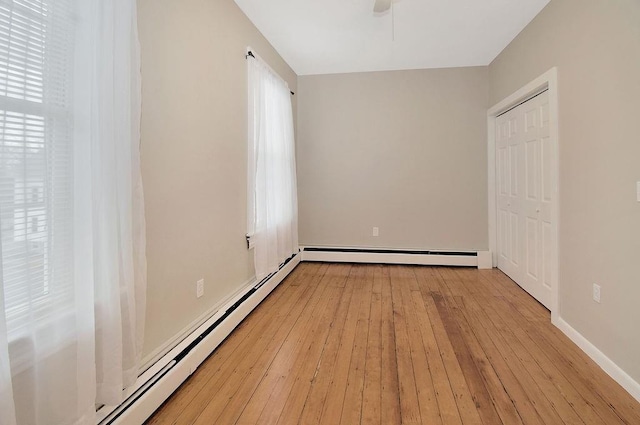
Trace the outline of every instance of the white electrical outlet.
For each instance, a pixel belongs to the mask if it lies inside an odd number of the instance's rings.
[[[601,288],[599,285],[595,284],[593,284],[593,300],[598,303],[600,303],[601,292]]]
[[[372,236],[377,237],[379,236],[379,228],[377,227],[373,227],[372,234]]]
[[[196,295],[198,299],[204,295],[204,279],[201,279],[197,281],[196,288]]]

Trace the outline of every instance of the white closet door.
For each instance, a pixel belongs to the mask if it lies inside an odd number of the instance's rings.
[[[549,133],[549,116],[548,93],[544,92],[502,115],[496,118],[496,139],[497,159],[496,182],[498,225],[498,267],[546,307],[550,309],[551,295],[551,274],[553,257],[552,223],[553,209],[551,192],[554,185],[552,171],[552,148]]]

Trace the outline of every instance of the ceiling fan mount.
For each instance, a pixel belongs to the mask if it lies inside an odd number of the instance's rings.
[[[384,14],[389,11],[392,7],[392,4],[396,1],[394,0],[375,0],[374,3],[373,10],[374,14]]]

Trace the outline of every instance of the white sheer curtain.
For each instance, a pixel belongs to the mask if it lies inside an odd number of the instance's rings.
[[[139,152],[140,72],[135,0],[0,0],[0,234],[1,238],[0,287],[0,424],[94,424],[96,404],[118,404],[137,377],[143,339],[146,278],[144,215]]]
[[[281,263],[298,251],[298,224],[296,172],[293,121],[290,93],[287,83],[282,79],[254,53],[256,57],[248,56],[249,112],[249,127],[248,202],[249,206],[248,219],[248,231],[253,243],[256,278],[260,280],[278,269]]]

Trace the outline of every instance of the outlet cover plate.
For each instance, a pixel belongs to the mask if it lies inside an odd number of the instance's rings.
[[[204,295],[204,279],[201,279],[197,281],[196,288],[196,295],[198,299]]]
[[[600,285],[594,284],[593,287],[593,300],[598,303],[600,303],[601,293],[601,289]]]

